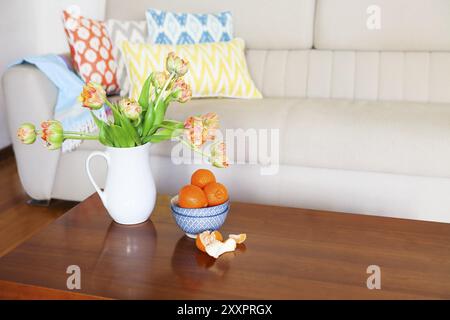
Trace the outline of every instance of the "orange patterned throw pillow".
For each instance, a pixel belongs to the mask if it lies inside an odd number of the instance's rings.
[[[86,18],[79,15],[72,14],[67,11],[63,11],[63,22],[71,53],[73,66],[84,82],[95,82],[101,84],[108,94],[113,94],[118,92],[119,88],[116,76],[116,63],[112,54],[112,44],[106,29],[104,23],[96,20]]]

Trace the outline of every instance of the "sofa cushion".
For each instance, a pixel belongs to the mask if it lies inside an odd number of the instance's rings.
[[[299,102],[289,110],[289,116],[286,122],[281,154],[281,159],[287,164],[326,168],[424,176],[450,177],[450,125],[450,104],[391,102],[372,102],[341,100],[312,99]]]
[[[317,0],[315,26],[314,47],[318,49],[353,50],[387,50],[410,51],[450,51],[450,1],[446,0],[341,0]],[[372,24],[371,19],[379,15],[379,29],[372,29],[377,24]]]
[[[149,42],[153,44],[169,44],[173,45],[180,44],[190,44],[210,42],[230,41],[233,37],[233,24],[231,12],[227,11],[214,13],[206,13],[196,14],[175,12],[165,11],[151,8],[146,11],[146,18],[148,26],[148,30]]]
[[[265,97],[278,98],[326,98],[389,101],[397,100],[402,101],[450,103],[450,52],[379,51],[316,50],[248,50],[246,54],[250,74],[256,85]]]
[[[101,84],[105,89],[107,94],[115,94],[119,92],[119,87],[116,76],[116,70],[117,66],[112,53],[112,43],[105,26],[104,22],[91,19],[81,16],[78,14],[73,14],[65,10],[63,12],[63,22],[70,50],[74,68],[84,82],[95,82]]]
[[[219,114],[222,129],[279,129],[280,142],[279,149],[279,161],[283,164],[297,166],[364,171],[423,176],[450,177],[450,104],[430,104],[395,102],[369,102],[345,100],[319,99],[274,99],[252,100],[218,99],[191,100],[188,104],[174,104],[169,107],[167,118],[182,120],[193,114],[201,114],[213,111]],[[152,153],[169,157],[174,144],[169,142],[152,146]],[[249,158],[242,154],[236,155],[229,153],[230,158],[245,163]],[[100,146],[92,142],[84,142],[80,149],[94,149]]]
[[[145,20],[139,21],[126,21],[111,19],[105,22],[106,27],[110,36],[113,46],[112,53],[117,64],[116,76],[120,87],[120,96],[127,96],[129,92],[130,88],[125,61],[123,58],[120,48],[121,43],[125,40],[141,43],[147,42],[148,35],[147,28],[147,24]]]
[[[245,98],[261,98],[261,94],[254,84],[248,71],[244,50],[246,45],[242,39],[236,38],[228,42],[221,42],[179,45],[162,45],[135,43],[123,41],[122,46],[123,57],[126,62],[129,79],[131,84],[130,93],[130,98],[138,99],[145,81],[152,72],[164,70],[167,56],[170,52],[174,52],[181,57],[189,62],[188,68],[189,72],[184,76],[184,81],[191,86],[193,97],[222,97]]]
[[[250,49],[304,49],[312,47],[315,0],[278,0],[274,6],[274,0],[207,0],[170,0],[134,0],[132,5],[122,0],[107,0],[106,5],[106,19],[139,20],[143,19],[146,9],[153,8],[176,12],[186,12],[197,13],[231,11],[233,17],[234,35],[244,39]]]

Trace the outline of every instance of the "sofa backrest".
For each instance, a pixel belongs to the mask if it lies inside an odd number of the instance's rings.
[[[130,1],[116,0],[108,0],[106,7],[106,17],[121,19],[145,19],[144,13],[147,8],[155,8],[177,12],[186,12],[201,13],[223,11],[231,11],[234,19],[234,33],[245,40],[248,49],[311,49],[313,44],[313,31],[315,0],[196,0],[134,0]],[[289,29],[296,32],[284,32]]]
[[[450,102],[450,0],[248,0],[133,0],[131,5],[129,1],[117,0],[107,0],[106,18],[142,20],[146,9],[151,7],[180,12],[210,12],[230,10],[234,17],[235,35],[244,39],[247,46],[247,60],[253,78],[265,97],[307,97],[373,100],[399,100],[429,102]],[[366,24],[379,15],[380,28],[371,29]]]

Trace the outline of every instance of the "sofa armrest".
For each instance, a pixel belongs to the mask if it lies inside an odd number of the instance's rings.
[[[50,80],[38,69],[32,65],[28,65],[24,64],[11,67],[4,74],[2,79],[5,101],[6,113],[9,129],[12,139],[20,179],[23,186],[28,195],[34,199],[39,200],[47,200],[51,198],[52,188],[60,154],[60,151],[50,151],[45,148],[39,138],[33,145],[23,145],[16,137],[16,130],[22,123],[27,122],[33,123],[38,127],[41,121],[53,118],[57,98],[58,90]]]

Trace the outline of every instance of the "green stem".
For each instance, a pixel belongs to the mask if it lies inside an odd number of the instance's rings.
[[[78,136],[68,135],[64,135],[65,140],[66,139],[81,140],[97,140],[100,138],[97,136]]]
[[[159,128],[163,128],[171,130],[175,128],[168,126],[161,124],[160,124],[156,127]]]
[[[105,98],[105,102],[107,105],[112,111],[114,120],[113,123],[117,125],[120,123],[120,119],[122,115],[120,111],[112,104],[111,103],[108,99]]]
[[[171,73],[168,79],[164,85],[163,88],[160,92],[156,101],[155,106],[157,108],[163,94],[167,88],[169,84],[172,80],[174,76],[174,73]]]
[[[120,114],[118,109],[113,106],[115,105],[111,104],[111,102],[107,99],[105,97],[105,102],[109,108],[110,108],[117,113]]]
[[[173,102],[173,93],[172,93],[168,95],[164,100],[165,105],[168,105],[172,100]]]
[[[160,92],[160,89],[159,91],[158,87],[155,82],[153,78],[152,80],[152,84],[154,88],[155,93],[155,97],[159,96]]]
[[[203,152],[197,148],[193,146],[189,143],[187,142],[182,138],[178,138],[177,140],[181,142],[183,144],[187,146],[195,152],[196,152],[208,158],[210,158],[211,155],[209,154],[207,154]]]
[[[82,132],[68,131],[64,131],[64,134],[74,135],[87,136],[94,136],[92,135],[86,134]]]
[[[133,123],[134,127],[138,127],[140,125],[141,121],[141,117],[139,117],[136,122],[135,120]]]

